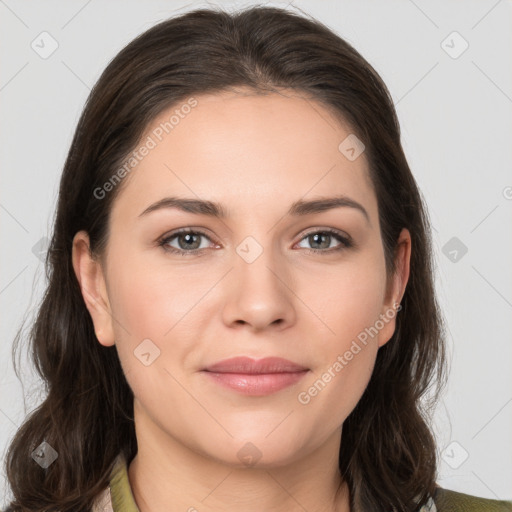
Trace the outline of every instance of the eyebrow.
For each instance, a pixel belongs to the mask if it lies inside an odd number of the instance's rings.
[[[147,207],[138,217],[144,216],[154,211],[167,208],[174,208],[186,212],[199,215],[205,215],[221,219],[228,218],[228,213],[222,204],[213,201],[190,198],[172,197],[165,197]],[[368,212],[360,203],[344,195],[332,197],[323,197],[312,200],[298,200],[291,205],[286,215],[291,216],[303,216],[318,213],[332,209],[342,207],[349,207],[357,210],[362,213],[369,224],[371,224]]]

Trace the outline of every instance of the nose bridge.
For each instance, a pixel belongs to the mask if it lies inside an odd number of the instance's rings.
[[[258,289],[261,288],[268,292],[278,293],[283,285],[278,278],[277,275],[283,271],[278,268],[284,268],[281,264],[279,255],[273,246],[272,237],[267,235],[264,242],[260,242],[254,237],[250,235],[240,242],[236,248],[235,273],[241,285],[249,286],[253,289],[253,293],[258,293]]]
[[[234,266],[230,281],[230,287],[224,313],[225,321],[251,324],[255,328],[261,329],[273,323],[283,325],[293,321],[295,317],[292,294],[286,285],[287,279],[282,262],[273,245],[271,236],[267,236],[265,245],[251,235],[245,238],[235,247]]]
[[[270,230],[263,228],[253,235],[251,234],[242,239],[235,247],[236,256],[235,267],[240,279],[247,279],[258,284],[258,280],[263,286],[271,286],[272,288],[281,289],[289,271],[285,261],[285,255],[282,254],[282,245],[275,237],[274,230]]]

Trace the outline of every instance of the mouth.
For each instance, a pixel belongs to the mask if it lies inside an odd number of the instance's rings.
[[[240,393],[253,396],[265,396],[276,392],[295,384],[309,372],[308,368],[288,360],[280,358],[272,357],[256,360],[246,357],[238,357],[218,362],[203,369],[202,372],[216,383]]]

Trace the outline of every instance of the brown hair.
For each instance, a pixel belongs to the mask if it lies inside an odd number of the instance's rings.
[[[124,376],[115,348],[99,345],[72,266],[72,239],[80,229],[89,232],[92,253],[101,254],[109,233],[109,214],[120,187],[116,187],[100,201],[93,192],[107,182],[139,141],[147,126],[161,111],[195,94],[218,92],[245,85],[258,93],[290,88],[326,106],[363,141],[377,199],[388,277],[394,272],[394,253],[401,228],[409,229],[412,239],[410,274],[393,338],[378,351],[373,375],[359,403],[344,423],[339,460],[340,471],[350,487],[352,510],[416,511],[435,490],[437,451],[427,418],[445,380],[444,326],[435,295],[433,276],[434,267],[428,215],[401,146],[399,124],[390,94],[376,71],[352,46],[316,20],[275,7],[256,6],[236,13],[201,8],[160,23],[131,41],[108,65],[90,94],[78,124],[62,174],[54,228],[46,262],[48,285],[30,335],[32,359],[46,385],[47,396],[40,406],[28,416],[9,446],[5,467],[14,498],[11,505],[14,511],[89,511],[96,496],[106,488],[115,457],[121,451],[129,462],[137,452],[133,415],[133,395]],[[58,453],[58,458],[45,470],[31,459],[31,452],[45,439]],[[14,351],[21,336],[17,334]]]

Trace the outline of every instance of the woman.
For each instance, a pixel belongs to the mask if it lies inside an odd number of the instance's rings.
[[[427,419],[430,404],[423,395],[433,387],[439,393],[444,379],[444,328],[435,293],[428,215],[401,147],[399,125],[390,95],[377,73],[351,46],[320,23],[277,8],[255,7],[236,14],[200,9],[159,24],[129,43],[109,64],[90,95],[78,125],[62,176],[54,231],[48,255],[49,285],[32,332],[34,362],[48,386],[48,397],[20,428],[8,451],[6,470],[13,494],[11,511],[202,511],[225,510],[391,511],[512,510],[512,503],[465,496],[436,486],[436,447]]]

